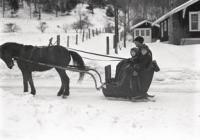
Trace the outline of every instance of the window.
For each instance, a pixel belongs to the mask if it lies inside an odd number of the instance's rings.
[[[189,30],[192,31],[200,31],[200,11],[198,12],[190,12],[189,17]]]
[[[167,31],[167,20],[165,20],[164,23],[164,31]]]
[[[139,36],[139,30],[136,30],[136,36]]]
[[[150,36],[150,30],[146,30],[146,36]]]
[[[145,36],[144,30],[141,30],[141,36]]]
[[[161,37],[164,37],[163,24],[163,22],[161,22],[161,28],[160,26],[161,33]]]

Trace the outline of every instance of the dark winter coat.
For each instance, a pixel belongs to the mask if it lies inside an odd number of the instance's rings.
[[[139,54],[138,63],[139,65],[135,67],[140,71],[142,71],[148,68],[152,62],[152,53],[150,49],[149,49],[147,45],[144,44],[143,46],[139,48]],[[143,49],[147,51],[146,52],[144,55],[142,52]]]

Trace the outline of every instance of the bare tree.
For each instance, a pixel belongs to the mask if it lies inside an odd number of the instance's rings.
[[[3,19],[5,15],[5,4],[4,0],[2,0],[2,9]]]

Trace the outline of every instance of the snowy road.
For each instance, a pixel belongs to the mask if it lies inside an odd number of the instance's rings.
[[[36,97],[21,92],[22,88],[20,87],[2,87],[0,97],[3,105],[2,112],[4,115],[0,131],[0,135],[5,139],[11,140],[36,139],[40,140],[45,138],[52,139],[52,140],[60,136],[60,138],[80,139],[84,138],[85,139],[120,139],[124,138],[130,139],[134,138],[141,139],[159,139],[164,137],[167,139],[188,139],[197,140],[198,133],[197,132],[200,127],[200,113],[198,109],[200,97],[198,93],[182,93],[172,92],[169,94],[154,92],[151,93],[156,95],[156,102],[136,103],[121,100],[109,100],[104,97],[101,92],[99,92],[91,88],[72,88],[70,97],[66,99],[62,99],[56,96],[55,94],[58,89],[57,87],[53,87],[45,88],[41,87],[37,88],[38,92]]]

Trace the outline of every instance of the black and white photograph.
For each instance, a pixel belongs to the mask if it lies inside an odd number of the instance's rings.
[[[200,140],[200,119],[200,0],[0,0],[0,140]]]

